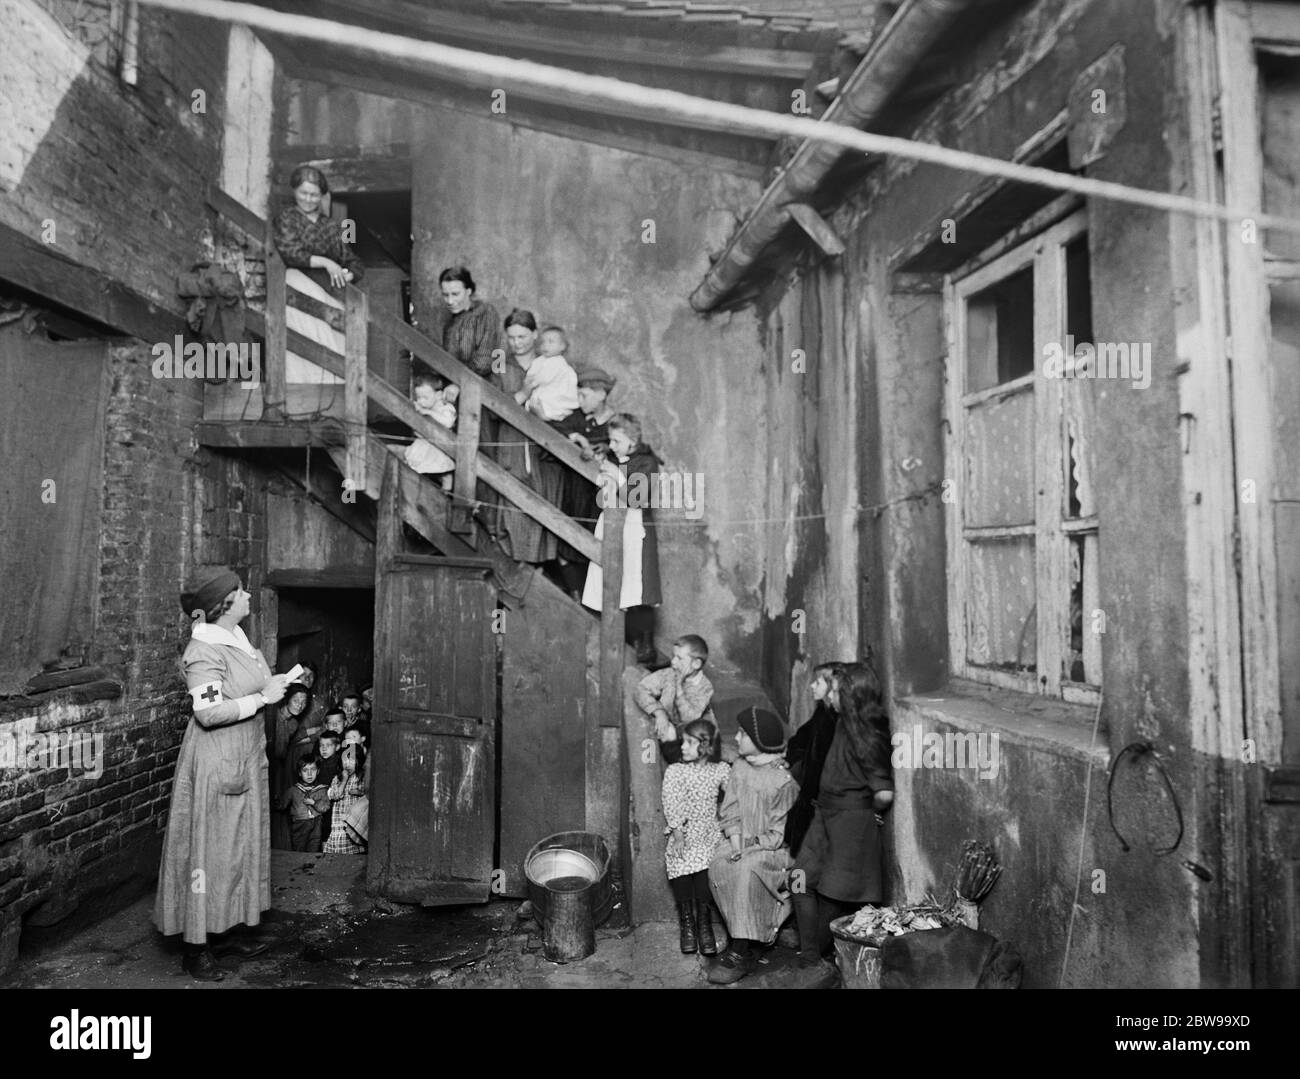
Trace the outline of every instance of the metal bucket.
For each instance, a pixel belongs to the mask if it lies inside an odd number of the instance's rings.
[[[561,832],[544,838],[530,849],[524,860],[524,872],[528,897],[532,903],[539,924],[544,923],[554,883],[559,882],[562,891],[590,890],[590,901],[594,925],[599,926],[608,918],[613,906],[613,895],[609,874],[611,856],[605,840],[599,834],[584,832]],[[578,877],[590,881],[585,889],[578,884]]]

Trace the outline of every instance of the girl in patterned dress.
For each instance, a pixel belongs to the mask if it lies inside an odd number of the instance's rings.
[[[368,817],[368,799],[364,792],[365,751],[361,745],[352,745],[343,750],[341,757],[342,772],[329,786],[328,797],[332,803],[331,830],[323,848],[323,853],[340,854],[360,854],[366,851],[366,835],[358,830],[358,822]]]
[[[711,920],[711,900],[707,871],[712,852],[722,838],[718,823],[718,798],[727,781],[729,766],[720,760],[720,741],[715,724],[701,718],[682,727],[681,762],[669,765],[663,777],[662,796],[667,835],[666,868],[679,916],[681,950],[685,954],[700,953],[713,956],[717,951]]]

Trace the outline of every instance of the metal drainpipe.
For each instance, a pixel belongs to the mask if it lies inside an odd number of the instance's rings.
[[[879,35],[821,120],[864,129],[893,97],[923,55],[952,23],[979,0],[907,0]],[[702,313],[712,310],[734,287],[765,248],[774,241],[789,219],[786,204],[807,201],[845,150],[840,146],[809,138],[802,143],[788,165],[766,189],[750,215],[689,299],[693,309]]]

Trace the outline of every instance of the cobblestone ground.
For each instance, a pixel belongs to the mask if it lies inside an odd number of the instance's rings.
[[[216,989],[297,987],[564,988],[707,988],[702,959],[678,952],[676,924],[650,923],[631,929],[598,929],[596,953],[581,962],[561,965],[545,961],[535,921],[519,917],[519,900],[500,900],[472,907],[422,909],[405,907],[367,896],[363,886],[364,866],[360,859],[277,852],[273,854],[273,909],[264,929],[276,941],[269,951],[251,960],[222,959],[228,977],[222,983],[196,983],[181,973],[179,945],[163,940],[151,926],[152,894],[70,938],[25,955],[2,984],[7,987]]]

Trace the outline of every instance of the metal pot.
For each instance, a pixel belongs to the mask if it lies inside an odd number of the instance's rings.
[[[564,848],[554,848],[539,852],[530,859],[525,868],[526,877],[535,883],[544,886],[551,880],[564,877],[580,877],[594,883],[600,878],[600,871],[592,859],[577,851]]]

